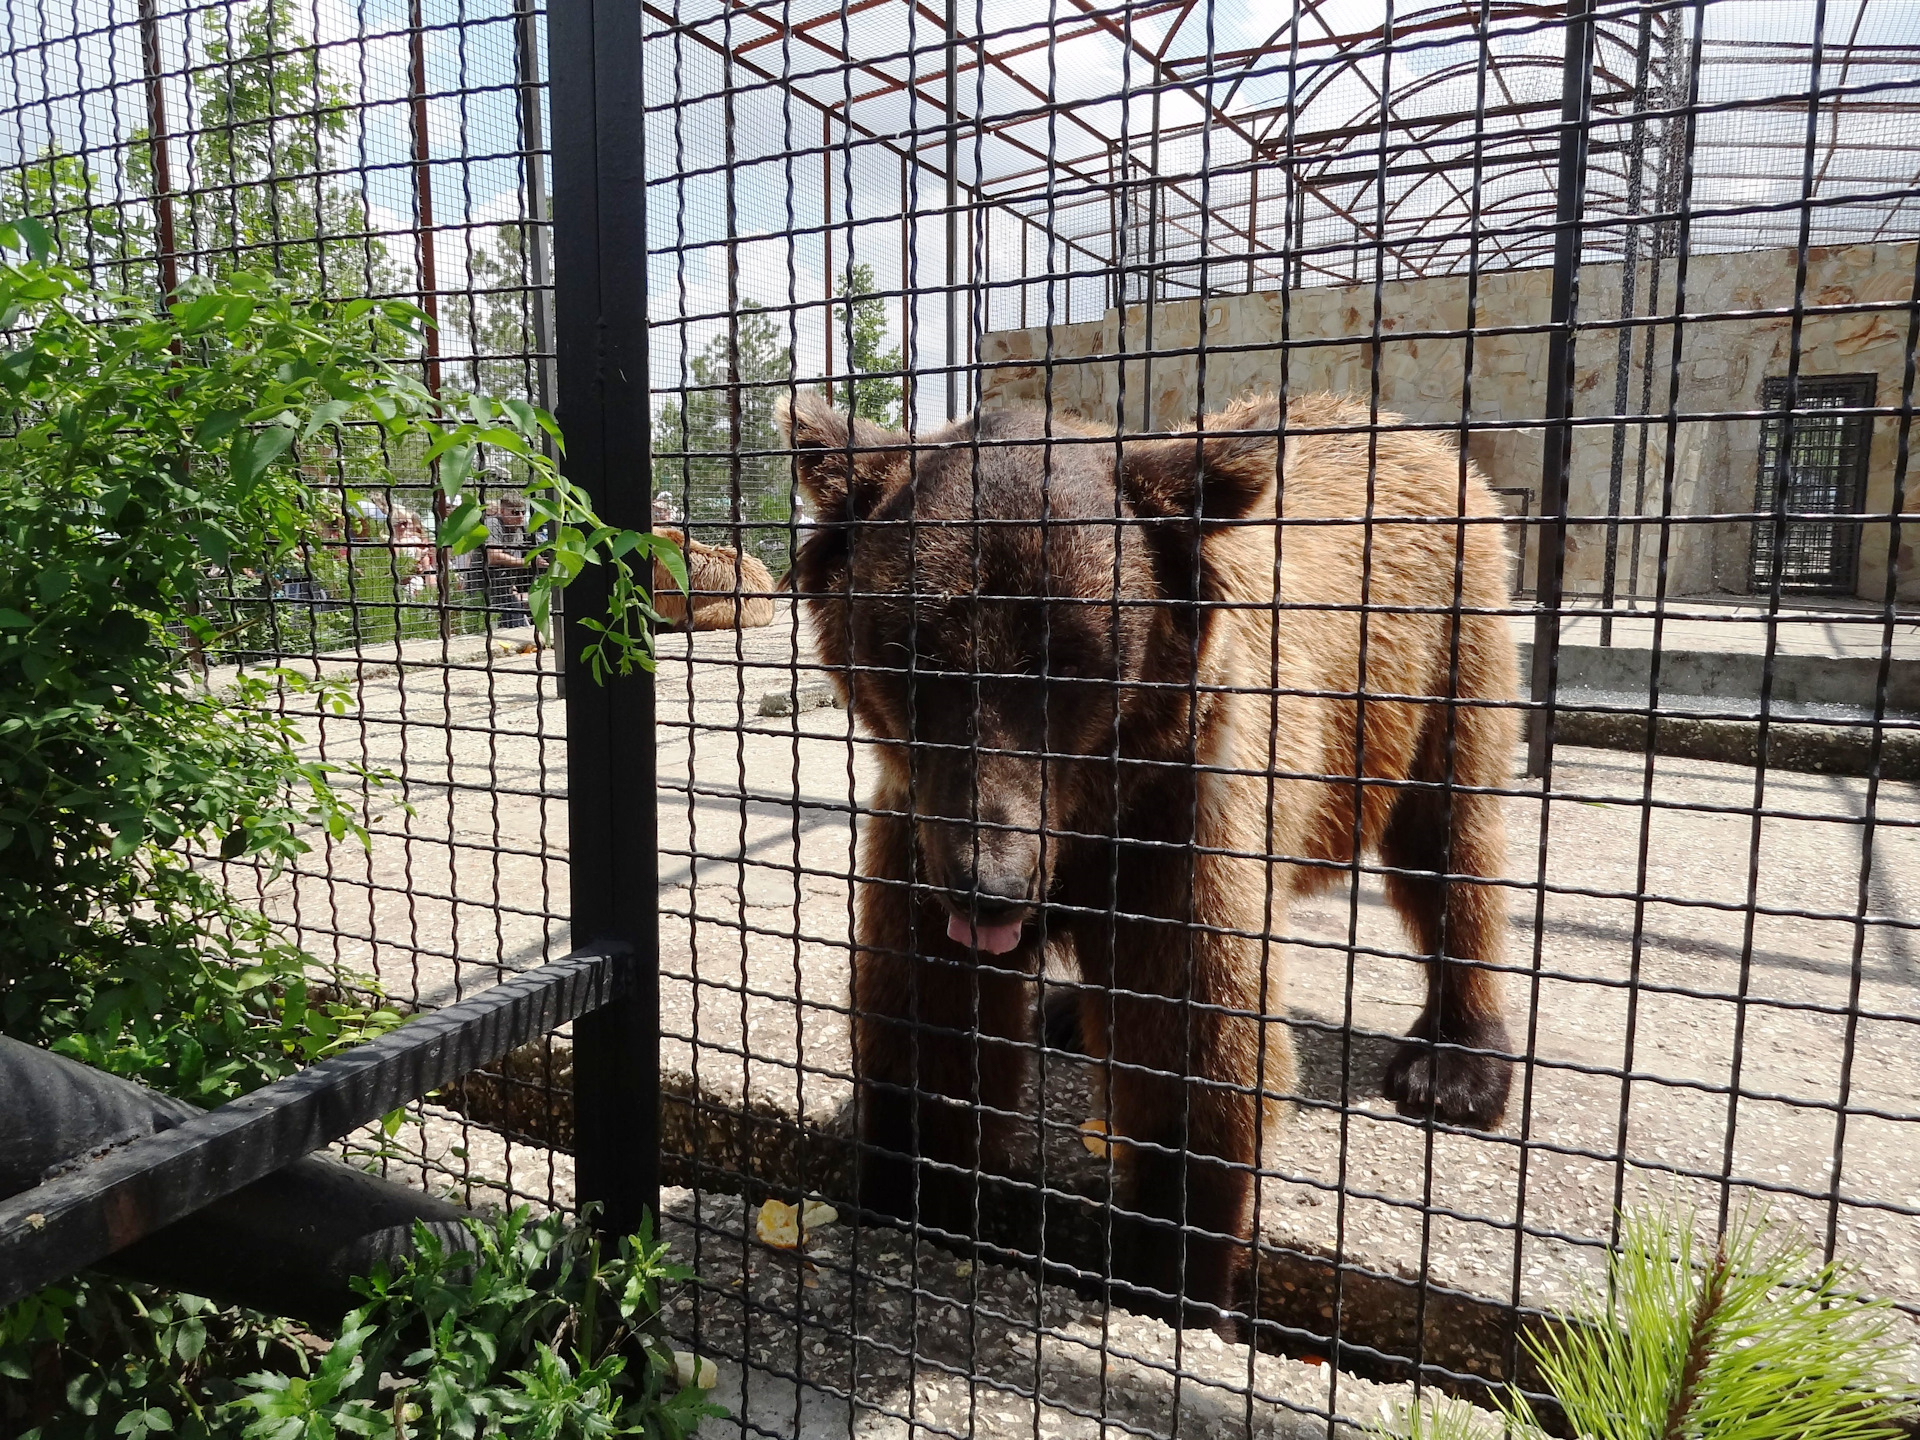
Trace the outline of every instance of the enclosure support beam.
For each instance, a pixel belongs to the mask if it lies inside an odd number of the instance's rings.
[[[1554,702],[1557,686],[1568,506],[1568,485],[1573,435],[1574,343],[1587,163],[1588,120],[1592,86],[1592,0],[1570,0],[1566,20],[1549,339],[1535,631],[1532,655],[1527,775],[1544,779],[1551,764]]]
[[[643,11],[622,0],[554,0],[548,12],[549,64],[566,81],[550,90],[553,155],[558,416],[567,439],[565,472],[587,491],[607,524],[639,530],[651,528],[645,128],[642,59]],[[609,593],[605,566],[585,570],[569,597],[563,634],[568,746],[571,923],[575,946],[614,940],[632,945],[636,980],[624,998],[574,1026],[577,1195],[602,1206],[600,1223],[610,1232],[627,1233],[658,1200],[659,1034],[654,694],[650,676],[638,673],[595,681],[580,658],[591,635],[580,623],[604,612]]]
[[[950,422],[961,415],[961,391],[958,288],[959,284],[958,248],[960,241],[958,181],[958,0],[945,0],[945,50],[947,71],[945,89],[945,313],[946,417]]]
[[[422,0],[409,0],[409,119],[414,185],[416,258],[418,270],[420,307],[428,319],[422,331],[424,383],[437,401],[442,391],[438,317],[437,240],[433,209],[430,134]],[[452,640],[453,579],[450,549],[438,542],[437,527],[434,560],[439,631],[442,643]],[[439,486],[440,469],[438,458],[428,467],[433,481],[432,507],[436,521],[444,521],[451,509]]]
[[[204,1209],[421,1095],[470,1073],[514,1048],[577,1018],[576,1034],[584,1033],[585,1017],[619,1012],[632,995],[626,952],[607,947],[574,955],[509,980],[221,1107],[122,1146],[99,1160],[0,1202],[0,1305],[8,1304]]]
[[[429,318],[423,336],[426,387],[437,397],[441,389],[441,371],[439,351],[436,237],[432,194],[431,149],[424,42],[424,23],[421,0],[410,0],[409,16],[410,82],[410,122],[415,190],[416,238],[420,307]]]
[[[164,301],[171,302],[178,290],[177,249],[170,157],[170,137],[165,102],[160,39],[155,0],[139,0],[139,20],[148,113],[148,137],[153,180],[153,201],[156,209],[158,257]]]
[[[824,350],[823,374],[827,377],[829,400],[834,396],[834,348],[833,344],[835,281],[833,230],[832,145],[832,116],[822,110],[822,235],[825,299],[823,328]],[[852,409],[852,380],[849,384],[849,411]],[[849,273],[852,267],[850,241],[849,250]],[[849,359],[849,372],[853,368]]]

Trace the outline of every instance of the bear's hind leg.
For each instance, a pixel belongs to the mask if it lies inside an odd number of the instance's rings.
[[[1446,713],[1436,707],[1423,740],[1416,779],[1423,786],[1403,791],[1388,820],[1378,848],[1385,864],[1401,872],[1386,876],[1386,890],[1427,966],[1427,999],[1423,1012],[1387,1069],[1383,1089],[1403,1115],[1486,1129],[1496,1126],[1504,1112],[1511,1084],[1510,1038],[1502,1011],[1499,972],[1506,920],[1506,892],[1500,885],[1475,882],[1499,879],[1504,861],[1504,831],[1498,796],[1451,790],[1444,781],[1480,786],[1502,783],[1510,725],[1504,712],[1462,705],[1456,708],[1452,774],[1445,759]]]

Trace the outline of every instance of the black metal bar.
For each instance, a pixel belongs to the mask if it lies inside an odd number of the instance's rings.
[[[1567,13],[1563,74],[1541,498],[1541,541],[1537,553],[1536,614],[1531,683],[1527,775],[1544,778],[1551,763],[1552,707],[1556,695],[1567,526],[1568,484],[1573,436],[1574,342],[1586,183],[1588,118],[1592,87],[1592,0],[1570,0]]]
[[[631,987],[624,979],[628,952],[610,946],[575,954],[521,975],[169,1130],[139,1139],[84,1168],[0,1202],[0,1305],[95,1263],[284,1167],[405,1103],[471,1072],[514,1048],[598,1009],[614,1008]]]
[[[549,13],[549,65],[568,82],[552,89],[558,411],[567,436],[566,472],[591,495],[607,523],[646,530],[650,520],[646,188],[640,8],[611,0],[556,0]],[[601,567],[590,567],[575,585],[566,614],[566,645],[571,918],[576,944],[589,937],[626,941],[635,954],[635,982],[623,998],[575,1025],[574,1068],[578,1197],[602,1204],[601,1223],[614,1233],[633,1229],[643,1209],[656,1207],[659,1187],[659,1000],[653,684],[643,673],[596,683],[580,659],[589,634],[579,622],[603,610],[608,590]]]
[[[319,1324],[333,1324],[359,1301],[351,1281],[410,1252],[414,1224],[425,1223],[450,1250],[470,1248],[473,1241],[463,1222],[473,1213],[419,1189],[377,1176],[328,1156],[305,1157],[116,1253],[102,1263],[115,1272],[146,1283]],[[111,1150],[198,1119],[206,1112],[137,1083],[0,1035],[0,1091],[9,1102],[0,1109],[0,1197],[28,1191]]]
[[[525,169],[527,227],[524,251],[528,267],[532,337],[537,354],[534,374],[536,403],[549,411],[553,404],[553,307],[550,255],[550,202],[541,101],[542,83],[539,64],[536,0],[515,0],[516,60],[522,145]]]

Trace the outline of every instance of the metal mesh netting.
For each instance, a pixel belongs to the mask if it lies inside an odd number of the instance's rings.
[[[288,871],[228,874],[315,957],[324,984],[426,1009],[609,934],[657,963],[658,1025],[579,1078],[569,1033],[527,1048],[351,1143],[369,1164],[472,1198],[574,1207],[577,1089],[624,1069],[631,1134],[655,1124],[664,1231],[695,1274],[667,1311],[676,1345],[718,1362],[725,1434],[1155,1435],[1345,1433],[1431,1385],[1483,1402],[1503,1383],[1537,1384],[1523,1340],[1599,1272],[1623,1205],[1683,1203],[1709,1227],[1750,1199],[1895,1303],[1908,1370],[1920,1300],[1912,935],[1920,770],[1920,644],[1909,502],[1916,320],[1915,7],[1907,0],[1418,6],[1189,3],[556,3],[87,3],[8,6],[0,190],[103,284],[160,296],[199,276],[262,268],[303,294],[413,298],[435,322],[395,358],[446,396],[501,392],[561,408],[569,466],[614,522],[673,525],[699,563],[646,682],[569,679],[508,568],[459,566],[436,542],[432,467],[358,434],[302,458],[325,503],[314,541],[280,567],[222,566],[206,582],[229,633],[219,665],[284,662],[347,684],[343,712],[285,697],[313,757],[367,766],[371,848],[324,838]],[[520,477],[497,466],[484,489],[509,550]]]

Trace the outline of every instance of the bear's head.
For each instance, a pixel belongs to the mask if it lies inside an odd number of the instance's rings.
[[[862,726],[879,744],[882,766],[913,813],[922,881],[942,900],[952,937],[991,954],[1011,950],[1073,845],[1116,832],[1120,814],[1166,769],[1193,755],[1192,691],[1212,612],[1201,602],[1225,598],[1208,552],[1221,526],[1251,514],[1275,483],[1275,436],[1242,424],[1239,432],[1124,441],[1033,412],[991,412],[909,436],[836,412],[823,397],[803,395],[779,416],[810,522],[791,569],[792,588],[803,598],[817,652]]]

